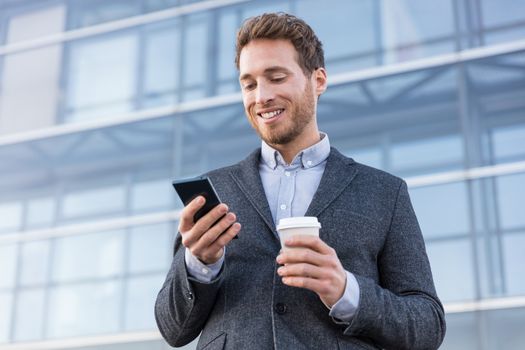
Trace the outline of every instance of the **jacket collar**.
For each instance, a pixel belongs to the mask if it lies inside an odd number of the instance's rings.
[[[337,198],[356,176],[357,172],[353,159],[344,156],[332,147],[328,156],[325,170],[323,174],[318,188],[306,212],[305,216],[318,216]],[[230,174],[241,191],[245,195],[272,232],[276,235],[276,230],[268,203],[259,173],[259,165],[261,157],[261,150],[259,147],[245,159],[233,167]]]

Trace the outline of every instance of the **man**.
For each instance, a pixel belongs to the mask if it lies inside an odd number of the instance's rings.
[[[445,331],[444,311],[435,291],[422,237],[404,182],[399,178],[357,163],[330,147],[328,136],[319,132],[316,119],[317,100],[328,86],[321,43],[308,25],[294,16],[278,12],[247,19],[237,34],[236,58],[246,116],[262,140],[262,147],[236,165],[208,173],[223,203],[195,223],[192,216],[204,203],[204,198],[198,197],[185,207],[181,215],[173,263],[157,299],[155,314],[160,331],[170,345],[179,346],[187,344],[201,333],[198,349],[436,349],[442,341]],[[316,216],[321,224],[320,238],[300,236],[288,241],[287,245],[298,249],[282,252],[275,227],[279,219],[292,216]],[[240,239],[231,241],[238,233]]]

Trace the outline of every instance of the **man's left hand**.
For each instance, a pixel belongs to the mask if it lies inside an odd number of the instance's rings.
[[[285,242],[286,246],[295,249],[287,249],[280,254],[276,259],[279,264],[283,265],[278,269],[278,273],[282,278],[283,283],[289,286],[305,288],[311,290],[316,293],[324,304],[330,308],[342,297],[346,286],[346,273],[341,264],[334,249],[329,246],[318,237],[301,235],[297,235],[289,239]]]

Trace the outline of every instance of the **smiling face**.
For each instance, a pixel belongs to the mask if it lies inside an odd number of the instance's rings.
[[[326,74],[323,68],[316,69],[310,76],[306,76],[297,61],[297,53],[291,42],[284,40],[257,39],[250,42],[242,49],[239,60],[240,80],[244,106],[247,117],[253,127],[264,141],[279,150],[285,147],[290,147],[302,149],[314,144],[319,140],[316,118],[317,97],[326,89]]]

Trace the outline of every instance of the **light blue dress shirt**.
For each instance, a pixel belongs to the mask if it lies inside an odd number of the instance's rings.
[[[280,219],[295,216],[304,216],[318,187],[325,169],[327,159],[330,152],[329,137],[321,132],[321,140],[316,144],[302,151],[296,155],[290,164],[286,164],[281,154],[263,141],[261,149],[261,160],[259,166],[259,171],[264,189],[270,208],[274,223],[278,223]],[[359,303],[359,287],[355,276],[346,270],[347,277],[345,291],[341,298],[330,310],[329,315],[345,323],[349,323],[356,311]],[[205,265],[186,249],[185,258],[187,269],[189,275],[204,283],[208,283],[219,274],[224,260],[224,256],[218,261],[211,265]]]

